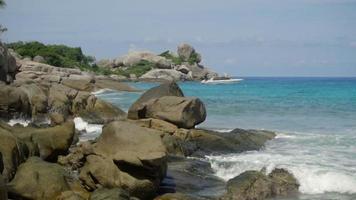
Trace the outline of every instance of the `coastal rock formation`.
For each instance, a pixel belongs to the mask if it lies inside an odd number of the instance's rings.
[[[5,182],[2,175],[1,174],[1,169],[0,172],[0,199],[2,200],[6,200],[8,199],[7,190],[5,183]]]
[[[130,200],[130,196],[129,195],[125,190],[118,188],[109,189],[105,188],[99,188],[92,193],[89,200]]]
[[[299,185],[297,181],[292,174],[287,171],[283,169],[275,169],[267,176],[261,172],[255,171],[247,171],[232,179],[228,181],[227,186],[227,192],[222,199],[227,200],[262,200],[279,196],[284,196],[297,193]]]
[[[150,71],[141,76],[140,79],[147,80],[158,80],[175,81],[179,81],[192,80],[192,78],[186,74],[183,73],[179,71],[172,69],[154,69]]]
[[[31,199],[45,200],[50,199],[56,199],[62,192],[70,190],[70,183],[67,181],[70,180],[70,176],[68,172],[63,168],[57,164],[49,163],[46,162],[37,157],[30,157],[25,163],[21,164],[14,178],[8,185],[8,189],[11,197]]]
[[[176,83],[165,83],[159,86],[153,88],[144,93],[130,108],[128,114],[128,118],[133,119],[152,118],[164,120],[183,128],[191,128],[200,123],[204,121],[206,117],[206,112],[204,104],[197,98],[185,98],[183,94]]]
[[[157,184],[165,175],[167,166],[166,165],[166,150],[161,141],[160,134],[158,131],[141,127],[133,123],[121,121],[116,121],[108,124],[103,128],[103,132],[94,146],[94,154],[113,159],[120,166],[127,169],[125,171],[135,169],[141,172],[145,172],[146,176],[150,173],[150,177],[145,177]]]
[[[161,97],[147,102],[145,109],[145,114],[143,118],[154,118],[163,120],[174,124],[181,128],[194,128],[194,126],[202,122],[206,119],[206,112],[205,107],[203,103],[200,99],[196,98],[177,97],[171,96]]]
[[[6,129],[0,128],[0,152],[2,159],[1,158],[0,163],[3,179],[4,177],[5,181],[11,180],[15,173],[17,168],[26,158],[27,157],[26,152],[26,148],[23,143],[22,143]]]
[[[145,108],[145,104],[149,101],[155,99],[165,96],[172,96],[183,97],[184,95],[180,88],[179,87],[175,82],[168,82],[170,83],[165,83],[147,90],[144,94],[141,95],[139,99],[134,102],[129,109],[128,114],[128,118],[131,119],[139,119],[144,117]]]
[[[99,67],[116,72],[121,73],[126,76],[127,80],[156,81],[168,80],[181,81],[202,80],[204,79],[218,76],[218,74],[199,64],[202,59],[201,55],[189,44],[180,44],[177,49],[177,53],[166,51],[158,55],[148,51],[132,51],[125,55],[112,60],[110,59],[105,59],[96,63]]]
[[[177,47],[177,52],[179,57],[183,59],[184,61],[188,61],[192,56],[196,56],[196,63],[200,63],[201,59],[201,55],[197,53],[196,52],[194,48],[190,45],[185,43],[181,44]],[[195,54],[197,55],[194,55]]]
[[[8,83],[11,83],[13,80],[18,67],[16,63],[16,61],[15,57],[13,57],[6,47],[0,41],[0,81]]]

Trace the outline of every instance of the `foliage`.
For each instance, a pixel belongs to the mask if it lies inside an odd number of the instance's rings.
[[[162,53],[158,56],[166,57],[165,58],[170,60],[174,63],[173,64],[177,65],[181,65],[183,63],[183,59],[170,53],[169,51],[166,51]]]
[[[6,5],[4,1],[5,0],[0,0],[0,7],[2,7]]]
[[[120,75],[127,77],[131,76],[130,75],[130,74],[134,74],[138,77],[139,77],[146,73],[155,67],[155,64],[151,62],[145,60],[141,60],[140,62],[135,65],[129,67],[125,69],[119,68],[115,70],[114,71],[115,74]]]
[[[19,55],[26,57],[30,57],[32,58],[38,55],[44,57],[46,63],[55,66],[59,67],[74,68],[88,68],[92,67],[91,64],[94,60],[93,57],[84,55],[80,47],[70,47],[63,45],[46,45],[36,41],[32,42],[23,42],[19,42],[7,44],[8,48],[13,48]]]
[[[192,65],[192,64],[197,63],[201,60],[199,60],[200,58],[198,57],[200,57],[198,53],[194,52],[193,52],[189,58],[188,61],[188,63]]]

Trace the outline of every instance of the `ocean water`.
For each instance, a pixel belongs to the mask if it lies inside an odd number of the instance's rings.
[[[356,199],[356,78],[246,78],[240,83],[224,85],[207,85],[190,82],[179,84],[186,96],[197,96],[205,103],[208,114],[207,120],[199,126],[220,131],[228,131],[234,128],[244,128],[274,130],[278,134],[277,138],[267,143],[265,148],[259,151],[254,151],[237,154],[214,156],[207,156],[206,160],[210,163],[217,176],[225,180],[232,178],[247,170],[260,170],[265,166],[269,172],[275,167],[282,167],[287,169],[295,175],[299,182],[301,195],[288,199],[352,200]],[[125,110],[138,98],[141,93],[133,93],[105,91],[97,96],[109,101]],[[136,87],[144,90],[157,85],[152,83],[132,83]]]

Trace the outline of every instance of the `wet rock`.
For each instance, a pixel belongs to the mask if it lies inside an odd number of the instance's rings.
[[[168,193],[163,195],[162,195],[155,198],[154,200],[197,200],[200,198],[195,198],[187,194],[177,193]]]
[[[264,131],[250,130],[236,129],[231,132],[227,133],[222,133],[213,131],[198,129],[192,129],[189,133],[189,137],[188,141],[194,142],[199,150],[193,153],[196,156],[203,156],[209,154],[219,154],[234,153],[252,150],[258,150],[262,148],[267,141],[272,139],[276,136],[274,132]]]
[[[283,169],[274,169],[267,177],[263,172],[255,171],[247,171],[228,181],[227,186],[227,190],[226,194],[221,199],[228,200],[262,200],[276,197],[280,196],[295,195],[298,191],[299,185],[297,181],[294,176],[287,171]]]

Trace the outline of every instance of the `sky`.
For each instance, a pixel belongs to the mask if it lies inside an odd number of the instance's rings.
[[[204,65],[220,73],[226,72],[231,75],[240,76],[349,76],[356,77],[356,0],[197,0],[153,0],[149,1],[139,0],[100,0],[5,0],[7,4],[6,8],[0,10],[0,23],[8,28],[7,32],[1,36],[5,42],[24,41],[38,41],[48,44],[62,44],[81,47],[85,54],[95,56],[98,60],[104,58],[113,58],[123,55],[132,50],[148,50],[158,53],[168,50],[176,51],[177,46],[181,43],[188,43],[194,46],[197,51],[202,54]]]

